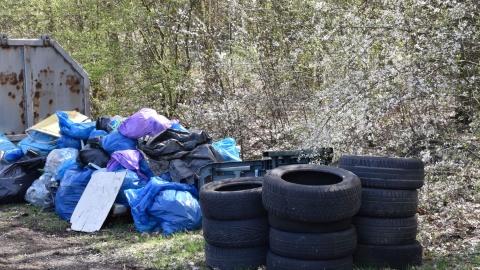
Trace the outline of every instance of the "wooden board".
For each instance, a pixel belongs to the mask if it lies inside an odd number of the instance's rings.
[[[76,231],[91,232],[99,230],[103,224],[117,196],[127,172],[97,172],[94,173],[74,210],[70,221],[72,225],[71,229]]]

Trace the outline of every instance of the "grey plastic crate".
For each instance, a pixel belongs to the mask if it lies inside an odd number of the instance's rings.
[[[197,173],[195,178],[196,178],[195,184],[199,189],[205,184],[214,181],[218,181],[231,178],[246,177],[260,177],[265,175],[270,170],[283,165],[302,164],[307,164],[314,160],[315,160],[320,164],[328,165],[332,161],[333,153],[333,148],[321,148],[317,150],[296,150],[274,151],[267,151],[263,152],[263,159],[259,160],[251,160],[236,162],[224,162],[212,163],[202,167]]]

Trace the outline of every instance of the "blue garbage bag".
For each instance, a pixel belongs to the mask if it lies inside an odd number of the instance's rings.
[[[148,182],[147,180],[141,179],[138,177],[137,173],[131,170],[125,169],[117,171],[118,172],[126,172],[126,175],[123,182],[119,192],[115,200],[115,203],[118,203],[123,205],[129,207],[127,196],[126,196],[124,191],[128,190],[129,189],[139,189],[145,186]]]
[[[223,161],[242,161],[240,157],[238,149],[237,149],[235,140],[231,138],[225,138],[225,139],[213,143],[212,145],[215,150],[221,154]]]
[[[3,159],[4,160],[11,163],[15,162],[22,158],[24,155],[23,151],[19,148],[14,148],[16,149],[6,150],[4,154]]]
[[[8,138],[4,133],[0,132],[0,150],[11,150],[16,148],[16,147]]]
[[[70,220],[74,210],[82,195],[89,181],[94,170],[87,166],[83,168],[80,164],[76,163],[69,168],[65,172],[63,177],[60,182],[55,199],[55,212],[63,219],[68,221]]]
[[[74,165],[77,164],[76,157],[73,157],[63,161],[61,165],[56,169],[55,174],[56,175],[55,179],[57,180],[61,180],[64,176],[65,172],[69,169]]]
[[[176,130],[184,131],[185,132],[189,132],[189,130],[184,127],[179,123],[177,122],[173,122],[171,127],[169,128]]]
[[[162,235],[167,236],[177,232],[181,232],[187,230],[195,230],[201,228],[202,216],[198,199],[198,192],[196,188],[186,184],[166,182],[157,177],[152,177],[144,188],[136,189],[129,189],[124,192],[130,206],[136,229],[142,232],[155,231],[163,230]]]
[[[46,156],[52,150],[58,148],[56,143],[58,139],[55,137],[48,134],[37,131],[34,131],[25,138],[18,143],[17,145],[22,151],[25,155],[29,149],[38,151],[40,156]]]
[[[70,119],[68,118],[68,114],[62,111],[58,110],[56,112],[59,121],[60,133],[62,135],[67,135],[74,138],[86,140],[88,139],[91,132],[95,127],[96,122],[89,122],[75,123]]]
[[[4,155],[2,159],[6,161],[11,163],[16,161],[20,159],[24,155],[23,151],[15,146],[8,138],[4,133],[0,132],[0,150],[4,150]]]
[[[57,144],[58,148],[74,148],[78,150],[80,150],[82,147],[82,140],[80,139],[71,137],[67,135],[63,135],[57,140]]]
[[[121,134],[121,133],[117,131],[113,131],[110,133],[102,137],[101,144],[102,148],[111,155],[116,151],[125,150],[135,150],[136,148],[137,142],[135,139],[131,139]]]
[[[106,131],[102,130],[93,129],[90,133],[89,135],[89,139],[90,138],[98,136],[104,136],[108,134]]]

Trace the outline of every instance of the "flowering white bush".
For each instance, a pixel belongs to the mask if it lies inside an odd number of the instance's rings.
[[[478,145],[479,127],[480,4],[476,1],[441,1],[385,0],[381,1],[272,1],[269,7],[256,2],[227,1],[220,9],[234,5],[231,28],[235,29],[233,38],[217,47],[222,57],[213,60],[217,76],[216,84],[202,84],[216,90],[209,95],[210,100],[194,95],[196,101],[184,115],[191,125],[204,127],[218,137],[227,135],[241,140],[244,152],[251,155],[267,149],[315,148],[332,145],[337,158],[344,154],[367,154],[421,158],[426,164],[426,183],[420,192],[420,224],[419,237],[427,252],[442,254],[455,250],[472,252],[479,239],[471,230],[479,225],[474,217],[480,210],[478,202],[480,154]],[[203,82],[207,81],[201,75],[197,79]],[[233,49],[221,50],[225,46]]]
[[[48,8],[39,2],[32,6],[25,0],[9,1],[1,4],[0,24],[20,35],[49,32],[71,51],[73,56],[87,68],[92,80],[92,94],[97,115],[127,115],[144,107],[150,107],[172,119],[177,119],[189,129],[204,129],[217,140],[232,136],[242,150],[243,158],[258,158],[261,151],[333,147],[336,158],[344,154],[367,154],[422,158],[426,166],[426,184],[420,193],[420,206],[425,215],[420,215],[422,229],[418,236],[428,251],[459,249],[474,235],[470,229],[478,225],[473,217],[480,211],[478,205],[480,154],[479,148],[480,106],[480,2],[476,0],[287,0],[158,1],[142,0],[128,0],[114,2],[80,1],[75,5],[55,0]],[[26,10],[38,23],[23,24]]]

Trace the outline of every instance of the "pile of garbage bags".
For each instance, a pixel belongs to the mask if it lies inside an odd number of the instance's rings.
[[[115,202],[130,207],[136,229],[142,232],[153,231],[161,231],[166,235],[186,230],[200,229],[202,217],[198,200],[198,193],[195,183],[195,175],[200,168],[213,162],[232,161],[241,161],[234,139],[228,138],[215,142],[206,132],[199,130],[189,131],[176,120],[170,120],[150,108],[144,108],[128,117],[112,116],[103,116],[94,121],[77,123],[72,121],[64,111],[57,111],[59,130],[58,135],[48,134],[38,130],[32,132],[15,146],[4,134],[0,132],[0,203],[27,202],[47,210],[55,211],[62,219],[69,220],[88,183],[94,174],[100,171],[127,173]]]

